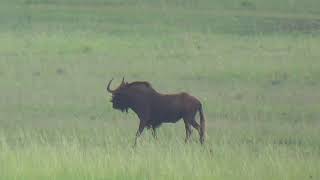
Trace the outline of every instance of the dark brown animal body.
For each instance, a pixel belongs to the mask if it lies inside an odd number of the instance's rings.
[[[151,85],[147,82],[142,81],[138,81],[130,83],[124,82],[124,78],[120,86],[114,90],[110,90],[111,79],[107,85],[107,89],[112,95],[112,100],[113,108],[116,109],[127,112],[130,107],[138,116],[140,120],[140,122],[138,130],[136,134],[135,143],[136,146],[137,139],[141,134],[145,127],[152,128],[153,135],[156,139],[156,128],[160,126],[163,123],[174,123],[182,119],[184,120],[186,132],[186,142],[188,141],[191,134],[191,126],[195,128],[199,133],[200,137],[200,141],[203,145],[205,136],[205,119],[200,101],[196,98],[186,93],[170,94],[162,94],[153,89]],[[195,114],[199,111],[200,117],[200,126],[195,119]]]

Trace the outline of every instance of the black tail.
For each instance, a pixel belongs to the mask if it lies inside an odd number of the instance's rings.
[[[206,126],[205,123],[205,119],[202,107],[202,106],[201,104],[199,108],[200,120],[200,140],[201,144],[203,144],[205,139],[205,130]]]

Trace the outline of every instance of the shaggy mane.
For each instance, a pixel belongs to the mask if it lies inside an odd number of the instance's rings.
[[[146,86],[147,87],[152,88],[151,84],[149,82],[143,81],[134,81],[136,82],[132,82],[128,84],[127,83],[127,87],[135,86],[142,85]]]

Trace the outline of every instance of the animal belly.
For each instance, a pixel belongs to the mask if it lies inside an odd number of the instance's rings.
[[[175,118],[173,119],[164,119],[163,122],[166,123],[175,123],[181,119],[182,118]]]
[[[155,122],[162,123],[174,123],[178,121],[180,118],[181,120],[181,116],[180,113],[164,112],[160,114],[159,114],[154,118]]]
[[[167,103],[167,105],[165,106],[153,106],[151,112],[151,119],[149,119],[155,123],[153,124],[170,123],[174,123],[178,121],[182,117],[182,113],[181,109],[173,106],[172,103]]]

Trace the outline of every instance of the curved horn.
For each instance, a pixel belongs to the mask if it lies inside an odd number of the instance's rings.
[[[124,84],[125,83],[124,78],[123,76],[122,83],[120,84]]]
[[[110,85],[113,80],[113,77],[109,82],[107,86],[107,91],[111,93],[115,93],[113,92],[115,91],[110,89]]]

